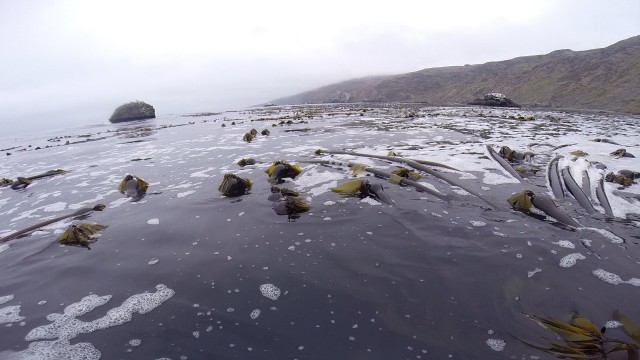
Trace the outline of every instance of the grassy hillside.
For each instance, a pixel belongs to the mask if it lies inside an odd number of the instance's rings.
[[[331,102],[420,102],[433,105],[448,105],[465,104],[486,93],[495,92],[503,93],[518,103],[529,106],[617,111],[635,113],[640,113],[640,36],[636,36],[604,48],[577,52],[569,50],[558,50],[545,55],[527,56],[508,60],[475,65],[423,69],[412,73],[390,76],[365,78],[346,81],[285,98],[274,100],[275,104],[326,103]]]

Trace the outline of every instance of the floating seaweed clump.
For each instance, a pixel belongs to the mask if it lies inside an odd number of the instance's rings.
[[[149,186],[148,182],[136,176],[127,174],[118,186],[118,190],[123,194],[136,200],[141,199],[145,195],[147,190]]]
[[[391,173],[407,179],[415,181],[419,180],[422,176],[420,173],[411,170],[403,167],[400,168],[392,171]]]
[[[279,215],[288,215],[288,219],[293,219],[298,218],[300,213],[306,212],[310,210],[311,206],[305,202],[301,199],[295,196],[285,196],[276,201],[273,206],[273,210]]]
[[[279,183],[283,182],[282,178],[290,178],[294,179],[296,177],[301,173],[302,169],[297,165],[293,165],[286,162],[282,160],[277,160],[272,163],[265,171],[269,176],[269,181],[272,183]]]
[[[96,241],[100,231],[106,228],[104,225],[84,223],[82,224],[69,226],[58,239],[59,242],[64,245],[81,246],[90,249],[90,244]]]
[[[242,178],[234,174],[225,174],[221,183],[218,187],[218,189],[224,196],[231,197],[235,197],[243,195],[249,192],[252,186],[252,182],[247,178]]]
[[[632,154],[627,152],[626,149],[622,148],[620,148],[610,153],[610,155],[618,157],[628,157],[633,158],[636,157]]]
[[[531,196],[533,196],[533,192],[527,190],[523,190],[525,191],[518,192],[511,195],[507,200],[512,206],[524,210],[529,210],[533,205],[531,200]]]
[[[237,162],[237,166],[238,165],[242,167],[249,165],[253,165],[256,164],[256,160],[252,158],[243,158]]]
[[[616,183],[625,187],[626,187],[630,186],[634,184],[634,181],[630,178],[626,176],[620,174],[616,174],[612,172],[610,172],[605,175],[605,181],[609,182]]]
[[[589,154],[582,150],[574,150],[570,152],[570,154],[576,156],[581,157],[588,156]]]
[[[555,333],[564,343],[544,338],[551,346],[547,347],[533,344],[518,338],[522,342],[529,346],[556,356],[562,359],[574,359],[607,360],[610,354],[622,351],[626,352],[628,360],[637,360],[640,347],[640,327],[623,314],[616,312],[616,317],[621,324],[623,329],[636,343],[605,337],[606,327],[599,328],[585,316],[578,314],[574,314],[568,323],[551,318],[543,318],[531,315],[527,316]]]
[[[354,180],[348,181],[331,189],[334,192],[340,193],[345,195],[354,196],[361,198],[370,197],[380,201],[386,204],[393,205],[393,201],[389,197],[383,190],[382,184],[371,184],[366,180],[358,179]]]

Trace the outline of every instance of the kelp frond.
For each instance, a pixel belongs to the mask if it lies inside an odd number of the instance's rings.
[[[125,178],[118,184],[118,190],[122,193],[126,192],[125,191],[125,187],[130,180],[134,180],[135,178],[136,183],[136,187],[137,191],[141,193],[145,193],[149,187],[149,183],[146,181],[136,176],[134,176],[129,174],[125,176]]]
[[[526,210],[529,210],[533,205],[531,199],[532,192],[528,190],[522,190],[524,191],[513,193],[507,200],[511,205],[511,206]]]
[[[238,165],[242,167],[249,165],[253,165],[256,164],[256,160],[252,158],[243,158],[237,162],[237,166]]]
[[[527,345],[537,349],[554,355],[563,359],[579,359],[606,360],[611,352],[626,351],[628,360],[638,360],[638,345],[620,340],[607,338],[604,334],[605,328],[600,329],[584,315],[574,314],[568,323],[556,319],[527,315],[531,319],[537,322],[546,328],[554,332],[565,344],[542,337],[551,347],[546,347],[530,343],[519,338],[518,339]],[[624,315],[617,313],[617,317],[621,322],[625,331],[640,345],[640,328]]]
[[[281,188],[276,186],[272,186],[271,188],[271,192],[280,194],[282,196],[287,196],[296,197],[300,195],[300,193],[294,190],[285,188]]]
[[[286,178],[295,178],[300,174],[302,170],[299,166],[294,164],[290,164],[285,161],[281,160],[276,160],[264,171],[270,176],[270,181],[275,182],[282,182],[281,179]]]
[[[403,167],[399,167],[401,168],[392,171],[392,173],[401,177],[404,178],[416,181],[420,179],[423,176],[419,173]]]
[[[251,190],[252,182],[247,178],[242,178],[234,174],[225,174],[222,181],[218,187],[218,189],[224,196],[231,197],[235,197],[243,195],[247,193]]]
[[[353,175],[355,176],[362,173],[362,172],[366,171],[367,165],[361,164],[354,164],[350,167],[350,171],[351,169]]]
[[[0,181],[0,187],[9,186],[13,184],[13,180],[6,178],[1,178]]]
[[[589,154],[582,150],[573,150],[575,151],[571,151],[570,154],[575,156],[580,157],[588,156]]]
[[[359,179],[355,180],[351,180],[341,184],[331,189],[331,191],[347,195],[359,195],[362,191],[363,187],[364,189],[368,183],[366,180]]]
[[[107,227],[105,225],[84,223],[82,224],[69,226],[57,240],[64,245],[83,246],[90,250],[90,244],[94,242],[99,235],[99,232]]]
[[[306,212],[310,210],[311,206],[305,202],[301,199],[297,197],[286,196],[274,203],[273,208],[276,213],[280,215],[285,215],[292,216],[301,213]]]

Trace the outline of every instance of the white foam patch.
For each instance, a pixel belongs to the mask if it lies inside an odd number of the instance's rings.
[[[486,343],[492,350],[497,351],[503,351],[506,345],[505,341],[501,339],[488,339],[487,338]]]
[[[0,297],[0,305],[1,305],[10,301],[14,299],[14,295],[8,295]]]
[[[575,247],[575,246],[571,241],[565,240],[559,240],[558,242],[554,242],[551,244],[554,244],[564,248],[574,249]]]
[[[315,196],[330,190],[330,188],[337,186],[337,180],[343,179],[343,175],[334,171],[318,171],[318,167],[312,167],[312,168],[301,173],[293,182],[298,186],[307,189],[309,189],[308,192]],[[320,188],[322,191],[318,192]],[[318,186],[322,184],[324,186]]]
[[[490,185],[495,185],[513,183],[519,183],[519,181],[512,177],[508,177],[500,174],[489,172],[485,172],[483,180],[483,183]]]
[[[585,260],[586,258],[585,256],[580,253],[573,253],[565,256],[560,260],[559,265],[564,268],[566,268],[574,266],[577,262],[577,260]]]
[[[532,277],[537,273],[542,271],[542,269],[538,268],[534,269],[536,270],[530,271],[528,273],[528,278],[531,278]]]
[[[177,198],[182,198],[190,195],[196,192],[197,191],[188,191],[184,192],[176,194]]]
[[[613,320],[609,320],[611,321],[607,321],[604,326],[605,326],[605,328],[609,329],[622,327],[623,325],[621,322]]]
[[[59,202],[51,204],[45,206],[43,209],[43,211],[48,212],[52,212],[61,211],[65,209],[67,205],[67,203],[63,202]]]
[[[470,220],[472,221],[469,221],[472,226],[477,227],[483,227],[487,225],[485,222],[481,221],[476,221]]]
[[[79,317],[110,301],[111,295],[99,296],[94,294],[84,297],[80,302],[74,303],[66,307],[63,314],[56,313],[50,314],[46,317],[52,324],[40,326],[30,331],[25,338],[26,341],[32,341],[27,349],[19,352],[7,351],[0,353],[0,358],[17,359],[51,359],[96,360],[100,359],[102,353],[90,343],[80,343],[71,345],[69,341],[80,334],[85,334],[130,322],[134,313],[145,314],[156,308],[173,296],[176,292],[161,284],[156,286],[156,292],[152,293],[147,292],[134,295],[125,300],[121,305],[108,311],[106,315],[98,319],[87,322],[76,319]],[[52,341],[37,341],[50,339],[56,339]]]
[[[209,178],[213,176],[211,174],[207,174],[207,172],[212,171],[218,169],[214,167],[211,167],[204,170],[196,172],[190,174],[190,177],[200,177]]]
[[[254,309],[250,314],[250,318],[254,320],[258,318],[261,312],[259,309]]]
[[[382,203],[370,197],[366,197],[360,200],[361,203],[366,203],[370,205],[381,205]]]
[[[158,218],[153,218],[148,220],[147,219],[147,224],[154,225],[158,225],[160,222]]]
[[[0,253],[1,253],[9,249],[9,244],[0,244]],[[3,234],[2,236],[4,236]]]
[[[603,269],[598,269],[593,271],[593,274],[601,280],[610,284],[616,285],[623,284],[629,284],[635,286],[640,286],[640,278],[632,278],[626,281],[622,279],[619,275],[609,272]]]
[[[278,299],[281,293],[280,289],[274,285],[272,284],[267,283],[265,284],[261,284],[259,288],[262,295],[274,301]]]
[[[109,203],[109,208],[114,208],[118,207],[123,204],[126,203],[130,202],[130,199],[128,198],[120,198]]]
[[[0,309],[0,324],[13,323],[20,322],[26,318],[20,315],[21,305],[15,305],[13,306],[8,306]]]
[[[602,235],[613,243],[617,244],[624,243],[624,240],[616,235],[607,230],[598,228],[585,227],[584,229],[587,229],[598,233]]]

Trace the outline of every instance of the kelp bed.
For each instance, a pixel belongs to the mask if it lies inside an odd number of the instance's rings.
[[[609,337],[628,339],[616,317],[617,310],[638,324],[640,284],[640,185],[603,184],[614,214],[608,217],[595,199],[595,214],[587,213],[570,194],[556,204],[581,225],[576,231],[542,214],[514,211],[506,201],[512,193],[524,190],[554,196],[545,173],[547,164],[559,154],[572,171],[588,168],[593,182],[601,172],[591,165],[600,161],[609,171],[640,170],[639,158],[611,156],[619,147],[640,156],[640,118],[632,115],[478,108],[437,108],[403,104],[373,105],[366,104],[258,108],[234,112],[197,114],[117,125],[96,125],[60,133],[1,140],[0,146],[7,154],[0,164],[0,177],[12,179],[64,168],[68,172],[34,180],[24,188],[0,187],[0,237],[101,202],[106,209],[48,225],[0,245],[0,337],[0,359],[22,356],[60,358],[283,359],[386,359],[555,358],[518,340],[543,345],[543,336],[560,343],[560,339],[527,317],[568,320],[576,312],[587,317]],[[318,149],[400,157],[442,163],[460,171],[434,166],[432,170],[456,181],[459,187],[422,171],[418,182],[441,196],[374,176],[374,171],[351,171],[349,162],[389,174],[407,164],[343,154],[317,153]],[[487,153],[486,145],[535,153],[531,165],[540,169],[518,182]],[[82,221],[104,225],[89,251],[56,242],[65,229]],[[392,205],[370,196],[348,196],[330,190],[353,179],[366,179],[369,184],[381,184]],[[149,184],[145,193],[130,198],[117,188],[127,174],[138,176]],[[309,208],[293,216],[283,216],[277,205],[280,195],[293,194]],[[265,172],[277,159],[297,165],[301,173],[275,181]],[[252,185],[235,196],[222,196],[224,174],[234,174]],[[241,159],[254,159],[255,163],[238,166]]]

